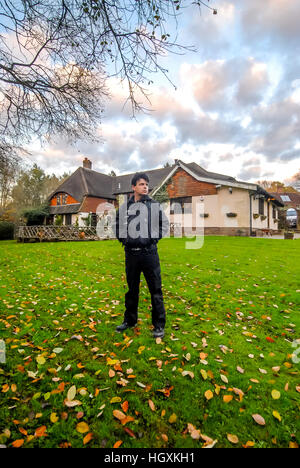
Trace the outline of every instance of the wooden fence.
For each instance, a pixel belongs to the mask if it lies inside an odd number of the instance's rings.
[[[16,231],[16,237],[19,242],[27,242],[32,240],[37,241],[72,241],[95,240],[101,240],[98,236],[96,231],[96,227],[79,227],[71,225],[64,226],[44,225],[38,226],[19,226]]]

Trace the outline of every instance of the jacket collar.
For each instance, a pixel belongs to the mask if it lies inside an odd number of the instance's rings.
[[[142,195],[142,196],[139,201],[140,202],[150,201],[152,199],[147,195]],[[134,196],[133,194],[129,199],[128,203],[133,204],[131,203],[135,203]]]

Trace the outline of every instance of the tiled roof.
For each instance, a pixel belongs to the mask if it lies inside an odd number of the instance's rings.
[[[117,176],[109,176],[88,168],[80,167],[70,176],[49,196],[49,200],[56,194],[60,192],[66,192],[81,204],[85,196],[91,196],[110,199],[115,199],[117,195],[132,192],[131,185],[132,178],[135,173]],[[215,184],[217,180],[228,184],[240,183],[234,177],[207,171],[203,168],[194,162],[190,163],[184,163],[179,160],[171,166],[158,169],[141,171],[146,173],[149,178],[149,192],[156,188],[173,172],[181,165],[192,172],[196,176],[207,180],[211,179]],[[253,190],[261,190],[266,194],[268,193],[255,184],[249,184],[241,182],[241,184],[246,184],[249,186],[253,186]],[[281,198],[276,198],[277,202],[282,204]]]
[[[286,206],[292,207],[296,209],[300,209],[300,192],[270,192],[270,196],[271,195],[282,203]],[[289,197],[290,201],[289,201],[285,198],[281,198],[283,197]]]
[[[73,198],[81,203],[85,195],[87,195],[114,199],[115,197],[112,192],[112,177],[92,170],[87,168],[80,167],[61,184],[57,188],[49,197],[50,200],[56,193],[63,192],[70,194]]]
[[[50,213],[51,215],[58,214],[67,214],[76,213],[78,212],[81,205],[80,203],[76,204],[72,204],[55,206],[50,206]]]

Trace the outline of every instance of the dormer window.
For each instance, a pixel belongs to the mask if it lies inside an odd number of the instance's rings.
[[[58,205],[66,205],[67,203],[67,197],[68,195],[64,193],[61,193],[56,196],[57,204]]]

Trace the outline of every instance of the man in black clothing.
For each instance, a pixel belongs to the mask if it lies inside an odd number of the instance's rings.
[[[169,223],[159,203],[148,196],[149,177],[144,173],[137,173],[132,179],[133,196],[121,206],[116,215],[116,236],[125,248],[125,261],[126,277],[128,285],[128,290],[125,296],[125,311],[123,323],[115,329],[120,332],[136,325],[138,316],[139,286],[141,273],[143,272],[151,295],[152,313],[152,323],[154,327],[153,335],[155,338],[164,336],[165,319],[165,311],[161,286],[161,278],[160,263],[157,248],[157,242],[169,232]]]

